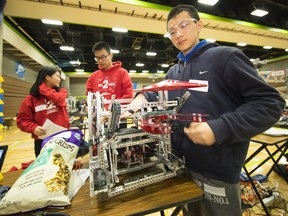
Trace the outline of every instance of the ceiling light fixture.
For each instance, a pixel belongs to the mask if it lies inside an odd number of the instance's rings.
[[[142,70],[142,73],[149,73],[149,71],[147,70]]]
[[[215,39],[209,38],[205,39],[209,42],[213,43],[217,40]]]
[[[263,46],[264,49],[272,49],[272,46]]]
[[[155,52],[148,52],[150,51],[146,52],[146,55],[149,56],[156,56],[158,54]]]
[[[170,38],[169,33],[168,33],[164,34],[165,39],[166,38],[169,38],[169,36]]]
[[[78,60],[76,61],[70,61],[70,64],[75,65],[80,65],[82,63]]]
[[[68,46],[60,46],[60,49],[64,51],[74,51],[74,47]]]
[[[112,31],[124,33],[128,32],[128,29],[119,27],[114,27],[113,26]]]
[[[136,63],[137,68],[138,67],[140,67],[144,66],[144,63]]]
[[[56,20],[42,19],[41,20],[44,24],[59,25],[63,25],[62,21]]]
[[[212,6],[213,6],[220,0],[198,0],[198,3],[204,4]]]
[[[240,42],[236,44],[238,45],[236,46],[243,46],[241,47],[247,46],[247,43],[241,42]]]
[[[284,50],[286,51],[287,52],[288,52],[288,48]]]
[[[112,52],[110,53],[117,54],[121,51],[113,49],[112,49],[110,51]]]
[[[76,72],[84,72],[84,69],[75,69]]]
[[[161,64],[161,67],[165,68],[169,67],[169,64]]]
[[[136,73],[136,70],[129,70],[129,73]]]
[[[258,17],[262,17],[268,14],[268,12],[264,10],[259,9],[255,9],[255,10],[251,12],[251,15],[258,16]]]

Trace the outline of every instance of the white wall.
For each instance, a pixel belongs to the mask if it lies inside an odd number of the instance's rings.
[[[39,72],[34,69],[33,69],[27,65],[24,64],[25,69],[25,74],[23,78],[19,78],[16,73],[15,68],[16,62],[20,60],[18,60],[11,56],[4,53],[3,54],[2,59],[3,57],[2,70],[2,74],[8,76],[20,79],[27,82],[34,83],[36,79],[38,73]]]
[[[9,55],[5,52],[2,56],[2,70],[0,73],[2,72],[2,74],[12,77],[18,78],[25,81],[33,83],[35,82],[38,72],[38,70],[32,68],[28,65],[24,65],[26,69],[25,74],[26,75],[22,78],[17,77],[15,70],[15,65],[17,61],[20,61],[14,57]],[[70,96],[85,96],[86,92],[86,82],[88,78],[80,78],[70,77],[66,75],[66,79],[62,83],[62,87],[66,88]],[[288,69],[288,59],[284,60],[270,63],[262,66],[261,70],[275,70]],[[145,78],[132,78],[132,82],[137,82],[137,89],[157,82],[162,81],[162,77],[154,80]]]
[[[70,94],[73,96],[85,96],[86,94],[86,82],[88,78],[80,78],[70,77]]]
[[[280,70],[287,69],[288,71],[288,59],[284,59],[284,60],[272,62],[266,65],[263,65],[261,69],[263,71],[276,70]]]
[[[86,92],[86,82],[88,78],[79,78],[71,77],[67,76],[70,81],[70,94],[73,96],[85,96]],[[137,89],[145,86],[150,85],[156,82],[162,81],[163,80],[162,78],[158,79],[153,80],[145,78],[132,78],[132,82],[137,82]]]

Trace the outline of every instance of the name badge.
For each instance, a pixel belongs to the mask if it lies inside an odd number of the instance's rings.
[[[196,91],[204,92],[208,92],[209,86],[209,84],[207,80],[200,80],[190,79],[189,82],[194,83],[203,84],[207,85],[203,87],[189,88],[189,90]]]

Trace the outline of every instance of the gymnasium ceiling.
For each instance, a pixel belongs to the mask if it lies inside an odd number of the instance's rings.
[[[247,47],[240,47],[249,58],[267,60],[287,56],[288,40],[288,0],[221,0],[214,6],[203,5],[194,0],[158,0],[136,1],[120,0],[116,1],[100,0],[15,0],[6,0],[4,11],[5,24],[11,26],[39,50],[40,50],[49,61],[60,66],[64,72],[73,72],[76,68],[80,68],[87,72],[92,72],[97,69],[91,49],[94,43],[100,40],[108,42],[112,48],[120,50],[120,54],[114,54],[114,60],[121,61],[127,70],[133,69],[138,71],[149,70],[151,74],[163,69],[166,73],[167,68],[161,68],[161,64],[166,63],[172,65],[177,61],[176,56],[178,52],[168,38],[164,38],[166,17],[171,7],[182,3],[191,4],[198,8],[205,27],[201,35],[201,39],[214,38],[220,45],[236,46],[236,42],[247,42]],[[17,53],[8,37],[4,40],[3,50],[13,55]],[[269,14],[261,18],[249,15],[254,8],[268,10]],[[40,18],[59,20],[63,21],[63,26],[46,25],[41,22]],[[30,64],[34,57],[29,56],[22,50],[22,56],[18,54],[17,58]],[[113,26],[129,28],[128,33],[118,33],[111,30]],[[59,45],[70,45],[76,49],[72,52],[60,50]],[[156,51],[158,56],[152,57],[146,56],[147,51]],[[143,62],[145,66],[138,68],[134,65],[138,62]],[[262,49],[266,45],[273,46],[270,50]],[[78,60],[80,65],[69,63]],[[32,64],[37,67],[37,62]]]

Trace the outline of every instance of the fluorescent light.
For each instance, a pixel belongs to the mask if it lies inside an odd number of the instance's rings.
[[[264,49],[272,49],[272,46],[263,46]]]
[[[169,33],[168,33],[164,34],[165,39],[166,38],[169,38],[170,37]]]
[[[42,19],[41,20],[42,22],[46,24],[57,25],[63,25],[62,21],[56,20]]]
[[[157,73],[162,74],[164,73],[164,70],[157,70]]]
[[[142,73],[149,73],[149,71],[147,70],[142,70]]]
[[[213,43],[217,40],[215,39],[209,38],[205,39],[209,42]]]
[[[136,73],[136,70],[129,70],[129,73]]]
[[[82,63],[78,60],[76,61],[70,61],[70,64],[75,65],[80,65]]]
[[[162,64],[161,67],[165,68],[169,67],[169,64]]]
[[[236,46],[244,46],[242,47],[247,46],[247,43],[240,42],[236,44],[238,45]]]
[[[68,46],[60,46],[60,49],[64,51],[74,51],[74,47]]]
[[[212,6],[213,6],[220,0],[198,0],[198,3],[204,4]]]
[[[138,67],[140,67],[144,66],[144,63],[136,63],[137,68]]]
[[[286,51],[287,52],[288,52],[288,48],[284,50]]]
[[[110,51],[112,52],[110,53],[117,54],[121,51],[112,49]]]
[[[125,33],[128,32],[128,29],[119,27],[114,27],[113,26],[112,31]]]
[[[268,14],[268,12],[264,10],[259,9],[255,9],[252,13],[251,11],[251,15],[258,16],[258,17],[262,17]]]
[[[283,29],[273,28],[269,28],[269,30],[280,33],[283,33]]]
[[[149,56],[156,56],[158,54],[155,52],[146,52],[146,55]]]
[[[75,69],[76,72],[84,72],[84,69]]]

